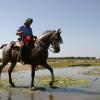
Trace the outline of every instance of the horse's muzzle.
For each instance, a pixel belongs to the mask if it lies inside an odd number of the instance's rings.
[[[54,51],[56,52],[54,53],[59,53],[60,51],[60,47],[56,47]]]

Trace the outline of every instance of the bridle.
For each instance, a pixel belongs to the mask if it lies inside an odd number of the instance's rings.
[[[36,44],[38,44],[41,48],[43,51],[47,51],[41,46],[40,45],[39,43],[41,43],[44,47],[45,45],[41,40],[37,39],[36,40]],[[52,52],[54,53],[54,51],[50,48],[54,48],[52,47],[47,48]]]
[[[36,39],[36,44],[39,45],[44,52],[46,52],[47,50],[44,49],[43,47],[45,47],[45,44],[40,39]],[[50,38],[50,42],[52,44],[52,41],[55,35],[56,35],[57,33],[61,33],[60,29],[59,28],[57,32],[55,31],[56,33],[52,35]],[[52,52],[55,53],[55,51],[50,48],[53,48],[53,44],[52,47],[49,46],[48,49]],[[40,45],[40,44],[42,44]],[[41,46],[41,45],[43,45]],[[42,46],[44,46],[42,47]]]

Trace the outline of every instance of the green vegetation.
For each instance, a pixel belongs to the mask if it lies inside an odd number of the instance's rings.
[[[47,60],[49,65],[53,67],[64,67],[77,66],[100,66],[100,59],[90,58],[91,59],[87,58],[50,58]]]
[[[100,69],[98,68],[94,68],[96,69],[89,70],[83,74],[91,75],[100,76]]]
[[[0,93],[4,92],[9,90],[10,86],[9,81],[6,79],[2,80],[0,80]],[[14,83],[16,79],[14,77],[13,81],[14,79]]]
[[[0,92],[6,89],[7,91],[7,86],[9,85],[7,80],[3,80],[1,81],[0,79]]]
[[[55,79],[54,86],[59,87],[73,86],[76,85],[88,85],[90,82],[88,80],[82,79],[73,78],[65,77],[55,77]],[[48,85],[48,84],[50,80],[50,76],[45,76],[41,77],[37,77],[35,81],[37,83],[35,84],[42,85]]]
[[[62,88],[69,86],[74,86],[76,85],[80,86],[81,85],[86,86],[90,84],[90,81],[83,79],[72,78],[66,77],[55,77],[55,79],[54,86],[57,87],[64,87]],[[35,80],[35,84],[41,86],[49,86],[49,82],[51,78],[50,76],[43,76],[41,77],[36,77]],[[8,80],[0,80],[0,93],[7,91],[10,89],[11,90],[15,90],[19,88],[11,88],[9,85]],[[28,89],[27,87],[25,88],[21,87],[23,88],[21,88],[20,86],[19,90],[23,92],[29,92],[27,93],[31,92],[29,87]],[[17,79],[14,78],[14,80],[13,78],[14,82],[17,82]]]
[[[60,57],[58,58],[48,58],[47,60],[48,64],[54,68],[68,67],[77,66],[100,66],[100,59],[96,59],[95,57]],[[3,60],[1,59],[0,59],[1,62]]]

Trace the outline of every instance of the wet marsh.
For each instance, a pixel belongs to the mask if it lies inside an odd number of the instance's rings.
[[[19,100],[17,99],[26,100],[40,100],[41,97],[42,99],[43,100],[66,100],[66,98],[71,99],[75,99],[75,100],[79,99],[84,100],[91,100],[92,97],[92,100],[99,100],[100,98],[100,76],[98,75],[92,75],[88,74],[87,75],[88,71],[93,71],[93,70],[98,72],[100,70],[100,66],[94,67],[96,66],[87,67],[75,66],[77,67],[59,68],[54,69],[55,78],[54,87],[52,88],[49,87],[50,75],[49,71],[47,70],[40,70],[36,71],[35,83],[36,89],[37,90],[34,90],[30,87],[31,75],[30,71],[17,71],[13,72],[13,80],[16,86],[15,88],[11,88],[8,82],[8,76],[6,72],[3,72],[2,75],[0,82],[0,100]]]
[[[30,67],[27,65],[24,70],[24,66],[19,64],[17,64],[17,66],[12,75],[13,79],[14,84],[15,82],[16,87],[14,88],[11,87],[8,82],[8,74],[6,71],[8,68],[8,64],[6,68],[2,73],[1,75],[0,86],[0,100],[39,100],[66,100],[66,98],[69,100],[78,100],[76,99],[83,100],[100,100],[100,70],[99,61],[90,61],[71,60],[68,61],[63,59],[62,64],[60,59],[60,61],[56,61],[54,60],[53,62],[49,60],[48,63],[53,66],[54,70],[55,80],[53,88],[50,88],[49,85],[50,77],[50,73],[48,70],[44,69],[40,70],[36,70],[35,81],[36,90],[34,90],[30,87],[31,83],[31,76]],[[84,65],[83,61],[87,65],[94,62],[96,66],[82,66]],[[57,65],[60,64],[65,65],[67,66],[61,66],[59,65],[57,69]],[[74,66],[77,65],[79,66]],[[19,67],[22,66],[21,68]],[[70,64],[70,68],[69,66]],[[76,63],[73,63],[74,62]]]

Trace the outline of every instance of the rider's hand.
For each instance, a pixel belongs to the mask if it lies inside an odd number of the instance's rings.
[[[25,33],[22,31],[20,31],[20,34],[23,35]]]
[[[32,36],[36,39],[38,37],[36,36]]]

